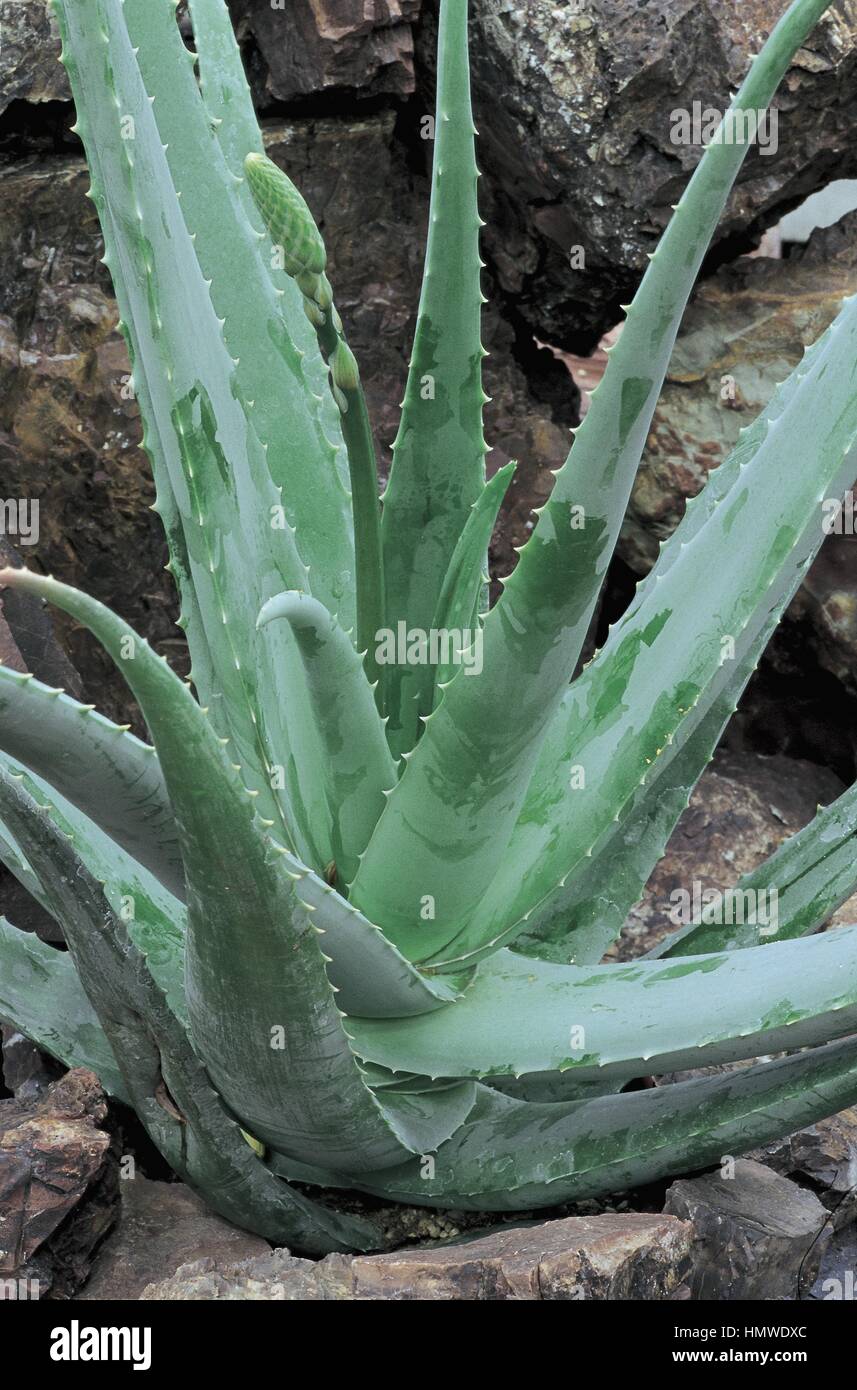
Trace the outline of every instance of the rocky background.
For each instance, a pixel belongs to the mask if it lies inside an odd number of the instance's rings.
[[[697,101],[722,108],[785,4],[776,0],[470,0],[484,235],[489,469],[516,458],[520,464],[492,548],[495,576],[508,572],[568,447],[583,402],[564,361],[587,356],[617,323],[698,154],[670,142],[670,111]],[[52,1297],[67,1297],[88,1273],[92,1251],[102,1251],[89,1297],[188,1297],[408,1297],[416,1279],[442,1297],[652,1297],[795,1296],[790,1278],[812,1246],[809,1286],[834,1229],[826,1214],[849,1171],[857,1184],[857,1117],[747,1167],[725,1195],[714,1179],[682,1183],[640,1201],[638,1210],[575,1214],[526,1241],[493,1236],[469,1263],[418,1253],[313,1272],[208,1217],[163,1171],[139,1134],[109,1118],[90,1077],[65,1079],[7,1029],[0,1080],[0,1232],[16,1232],[0,1274],[27,1267]],[[22,558],[107,600],[183,672],[187,663],[147,466],[100,237],[47,0],[0,1],[0,496],[39,499],[40,539]],[[323,230],[339,305],[362,365],[383,474],[389,461],[415,318],[428,202],[430,143],[421,138],[423,116],[433,111],[434,0],[228,0],[270,152],[300,184]],[[601,610],[600,631],[615,618],[691,497],[857,282],[857,214],[779,259],[747,256],[785,212],[834,178],[857,177],[857,0],[837,0],[790,70],[778,96],[779,150],[749,155],[680,335]],[[626,934],[627,951],[658,937],[670,888],[693,877],[725,888],[857,776],[857,536],[831,536],[787,615]],[[32,669],[122,720],[138,721],[123,684],[89,637],[64,620],[53,643],[37,615],[8,606],[0,618],[0,659]],[[117,1213],[116,1152],[137,1156],[146,1176],[124,1186],[122,1220],[108,1247],[98,1245]],[[403,1241],[458,1233],[456,1222],[425,1226],[425,1215],[401,1232]],[[707,1259],[705,1240],[715,1228],[735,1260]],[[188,1249],[204,1256],[200,1267],[173,1279]],[[21,926],[23,917],[3,883],[3,905]]]

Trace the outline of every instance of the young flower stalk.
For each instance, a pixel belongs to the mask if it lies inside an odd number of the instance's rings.
[[[380,679],[375,654],[376,634],[384,627],[383,568],[376,458],[370,422],[356,358],[345,340],[342,321],[335,307],[331,287],[325,273],[327,258],[323,241],[306,202],[287,175],[262,153],[248,153],[244,165],[249,188],[287,274],[294,279],[303,296],[305,312],[316,331],[319,349],[329,368],[331,389],[342,418],[342,432],[348,455],[355,541],[355,573],[357,614],[356,639],[358,650],[365,655],[367,674],[373,683]],[[383,714],[382,695],[378,690],[379,710]]]
[[[684,922],[645,960],[602,964],[666,843],[779,619],[822,542],[824,500],[841,496],[857,474],[857,301],[848,301],[697,497],[598,655],[572,680],[637,469],[684,308],[748,146],[739,140],[710,142],[651,261],[576,442],[496,607],[480,614],[487,545],[513,466],[485,481],[477,189],[464,0],[441,0],[436,133],[429,237],[415,343],[383,514],[360,372],[333,301],[322,235],[293,182],[265,156],[224,0],[189,0],[196,53],[185,48],[171,0],[53,0],[141,409],[192,662],[192,686],[181,682],[119,616],[79,591],[26,570],[4,569],[0,581],[60,607],[99,638],[139,702],[152,740],[145,744],[64,694],[0,666],[0,859],[65,930],[64,953],[0,920],[0,1013],[64,1063],[92,1066],[111,1093],[133,1108],[172,1167],[228,1219],[306,1253],[384,1246],[372,1222],[336,1212],[320,1190],[354,1188],[384,1199],[481,1211],[538,1209],[667,1177],[761,1144],[857,1102],[857,926],[815,933],[856,887],[857,789],[852,788],[735,887],[777,901],[776,921]],[[763,111],[826,8],[822,0],[793,0],[753,63],[730,111]],[[666,1086],[628,1089],[640,1077],[742,1061],[754,1064]]]

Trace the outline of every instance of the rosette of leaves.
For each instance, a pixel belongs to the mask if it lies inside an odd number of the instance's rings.
[[[185,685],[116,614],[63,583],[15,569],[1,579],[56,604],[96,634],[123,673],[146,718],[150,744],[31,678],[0,668],[1,859],[65,929],[67,953],[0,925],[0,1012],[63,1062],[92,1066],[112,1093],[133,1106],[172,1167],[216,1208],[244,1226],[304,1251],[377,1248],[384,1241],[368,1219],[339,1212],[325,1190],[348,1188],[404,1202],[487,1210],[539,1208],[697,1168],[802,1126],[857,1100],[857,927],[815,932],[853,889],[857,795],[849,791],[738,887],[779,891],[779,923],[681,929],[651,959],[601,964],[657,860],[778,620],[823,539],[821,503],[853,483],[857,434],[857,304],[850,300],[710,479],[595,658],[572,680],[631,489],[685,304],[747,148],[722,139],[708,145],[652,258],[584,422],[497,605],[481,612],[487,543],[512,467],[485,481],[477,167],[469,91],[466,0],[442,0],[431,217],[416,335],[389,485],[381,506],[359,368],[336,310],[322,238],[298,189],[266,159],[224,0],[190,0],[195,52],[184,46],[171,0],[56,0],[64,50],[128,348],[193,665]],[[761,111],[827,6],[819,0],[795,0],[755,59],[731,109]],[[377,637],[398,627],[461,632],[482,643],[482,672],[471,680],[456,661],[395,666],[378,661]],[[776,1059],[659,1088],[628,1089],[640,1076],[779,1055]]]

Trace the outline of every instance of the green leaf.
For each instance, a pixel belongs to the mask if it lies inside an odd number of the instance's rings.
[[[349,1027],[357,1052],[369,1062],[433,1077],[480,1077],[570,1071],[577,1080],[628,1078],[744,1059],[819,1043],[857,1029],[857,927],[777,946],[762,953],[738,951],[688,957],[680,962],[645,961],[590,967],[560,966],[502,951],[481,963],[476,979],[461,1000],[436,1013],[398,1020],[351,1020]]]
[[[80,862],[67,838],[37,807],[20,783],[0,772],[0,816],[11,829],[50,895],[52,911],[65,922],[69,947],[81,981],[119,1064],[124,1090],[153,1141],[181,1178],[203,1194],[208,1205],[231,1221],[275,1241],[316,1254],[347,1248],[373,1249],[384,1243],[371,1224],[327,1210],[282,1183],[261,1163],[212,1087],[183,1030],[106,901],[99,885]]]
[[[341,428],[347,452],[355,539],[356,647],[365,656],[367,673],[374,684],[379,680],[374,657],[375,636],[384,624],[384,589],[377,470],[374,441],[356,358],[345,340],[342,321],[333,303],[331,286],[324,273],[327,260],[323,239],[306,202],[287,174],[263,154],[249,153],[244,164],[249,188],[274,246],[303,295],[305,313],[316,330],[319,349],[329,368],[331,392],[341,416]]]
[[[484,944],[487,934],[467,926],[483,916],[481,903],[498,870],[516,872],[520,860],[507,852],[541,745],[573,672],[614,544],[687,298],[746,148],[739,143],[710,143],[650,265],[574,447],[498,605],[489,615],[484,628],[484,662],[480,681],[457,680],[427,722],[425,732],[375,832],[353,886],[352,898],[415,961],[446,962],[448,944],[459,937],[463,950]],[[774,31],[734,101],[732,110],[766,107],[790,59],[826,6],[819,0],[798,0]],[[417,904],[426,895],[435,900],[434,922],[420,920]],[[386,867],[391,861],[408,867],[391,885]],[[565,862],[539,896],[552,889],[573,864]],[[816,482],[824,486],[825,472],[819,464]]]
[[[758,894],[776,892],[777,922],[747,922],[728,925],[696,924],[673,935],[660,945],[658,956],[679,957],[715,950],[765,945],[804,936],[818,928],[857,888],[855,845],[857,841],[857,786],[853,787],[817,815],[807,826],[783,842],[773,854],[757,868],[742,876],[733,890],[738,901],[758,902]]]
[[[437,1154],[433,1177],[424,1177],[424,1166],[415,1161],[358,1183],[363,1190],[396,1201],[469,1210],[518,1210],[581,1200],[634,1187],[718,1163],[724,1154],[739,1154],[807,1126],[857,1101],[857,1043],[853,1039],[759,1066],[572,1105],[525,1103],[482,1089],[471,1118]]]
[[[476,1086],[471,1082],[461,1082],[451,1085],[436,1084],[430,1088],[426,1087],[410,1089],[373,1088],[373,1093],[386,1119],[404,1146],[412,1152],[422,1155],[433,1152],[454,1135],[472,1112],[476,1097]]]
[[[102,0],[114,13],[124,14],[128,36],[137,51],[140,76],[152,103],[158,130],[166,146],[166,160],[181,201],[181,208],[200,268],[208,281],[215,311],[223,321],[223,339],[236,364],[234,382],[265,452],[271,477],[284,490],[283,501],[296,532],[297,547],[312,572],[312,591],[327,607],[347,618],[352,610],[349,580],[354,568],[350,513],[335,458],[335,449],[324,433],[329,424],[315,408],[302,360],[313,341],[296,301],[277,294],[265,259],[266,249],[249,222],[235,177],[230,178],[220,144],[207,116],[177,24],[171,0]]]
[[[347,885],[353,879],[361,856],[385,804],[385,795],[396,783],[396,771],[363,664],[352,643],[327,610],[308,595],[294,592],[277,595],[264,605],[257,621],[259,627],[284,618],[291,628],[307,678],[307,684],[323,753],[323,774],[336,873],[340,882]]]
[[[249,150],[262,151],[262,139],[232,22],[225,0],[189,0],[201,95],[219,143],[231,171],[236,178],[243,178],[244,160]]]
[[[763,612],[748,626],[737,645],[735,662],[724,662],[704,695],[689,713],[672,743],[662,753],[622,815],[583,866],[557,885],[527,918],[526,930],[514,939],[513,950],[560,963],[589,964],[599,961],[620,933],[629,912],[639,898],[693,792],[697,780],[710,761],[741,694],[792,595],[804,577],[818,544],[795,549],[770,592]],[[688,503],[681,524],[663,545],[655,569],[639,585],[626,617],[635,613],[653,587],[728,496],[766,436],[770,424],[787,404],[793,385],[791,378],[777,386],[764,411],[744,430],[731,454],[710,476],[704,490]],[[533,807],[558,805],[569,781],[570,749],[580,723],[576,692],[568,690],[543,746],[520,816],[523,824],[533,817]],[[829,340],[829,329],[806,352],[799,371],[805,374]]]
[[[192,75],[193,56],[182,46],[170,0],[122,6],[120,0],[59,1],[65,51],[180,585],[195,674],[220,731],[234,739],[233,757],[258,795],[260,813],[280,823],[281,833],[304,859],[321,868],[332,856],[325,838],[326,811],[318,790],[320,752],[314,740],[302,673],[285,628],[256,633],[255,618],[264,600],[285,588],[313,589],[347,614],[353,566],[347,500],[333,449],[314,413],[312,384],[282,316],[283,300],[271,282],[262,256],[261,237],[247,219],[238,185],[228,172]],[[307,471],[306,489],[295,478],[284,502],[284,477],[274,476],[277,453],[286,443],[266,448],[268,415],[276,411],[277,439],[290,441],[288,457]],[[297,542],[291,505],[310,491],[313,519]],[[266,372],[253,396],[245,377],[258,356]],[[335,518],[341,515],[348,555],[344,556]],[[255,343],[253,354],[241,354],[242,334]],[[306,558],[318,558],[311,585],[307,578]],[[270,383],[274,396],[262,397],[262,383]]]
[[[842,494],[855,468],[857,405],[850,378],[857,355],[857,303],[846,302],[821,350],[793,374],[783,395],[784,407],[768,423],[764,441],[742,459],[739,477],[700,527],[676,532],[668,566],[651,574],[635,604],[613,629],[604,648],[570,687],[564,729],[553,727],[548,744],[551,760],[540,760],[539,771],[495,882],[452,945],[428,961],[455,970],[517,934],[524,919],[590,858],[597,859],[664,758],[664,768],[728,688],[746,678],[745,661],[758,651],[823,539],[820,503],[825,496]],[[582,769],[586,785],[569,792],[560,785],[556,768]],[[716,607],[698,577],[718,570],[720,577]],[[810,405],[822,388],[830,410],[822,418]]]
[[[30,677],[0,665],[0,748],[46,778],[136,859],[152,871],[174,894],[184,894],[184,878],[174,818],[155,750],[89,707]]]
[[[20,931],[0,916],[0,1014],[41,1048],[69,1067],[87,1067],[97,1074],[105,1090],[119,1099],[128,1101],[127,1092],[110,1045],[82,987],[70,955],[43,942],[33,934]]]
[[[187,1026],[184,992],[184,949],[186,918],[184,905],[94,822],[43,779],[20,768],[5,754],[0,753],[0,769],[20,782],[37,807],[71,843],[80,862],[102,886],[109,905],[124,924],[132,940],[143,955],[151,973],[177,1017]],[[52,898],[19,851],[17,861],[2,856],[9,869],[49,912]]]
[[[0,582],[46,598],[79,620],[97,636],[127,680],[140,705],[158,751],[177,820],[188,891],[186,990],[192,1042],[219,1093],[252,1136],[297,1160],[312,1163],[321,1152],[331,1168],[353,1173],[398,1162],[404,1151],[391,1121],[364,1081],[349,1043],[326,971],[320,939],[298,895],[297,882],[251,808],[252,802],[204,715],[186,687],[125,622],[96,601],[69,587],[22,569],[0,570]]]
[[[442,0],[440,11],[436,111],[431,202],[425,267],[414,345],[382,518],[387,626],[396,633],[399,622],[428,632],[457,542],[484,484],[483,390],[481,376],[481,302],[477,183],[468,55],[467,0]],[[384,671],[390,742],[395,754],[410,750],[417,740],[420,716],[430,712],[433,680],[430,667],[389,666]]]
[[[378,927],[371,923],[335,890],[302,865],[283,847],[277,849],[287,871],[295,883],[299,901],[312,916],[313,926],[320,935],[319,943],[327,964],[327,974],[337,992],[337,1002],[346,1014],[370,1018],[405,1017],[439,1008],[459,997],[475,976],[472,970],[458,976],[423,974],[401,955]]]
[[[461,633],[466,637],[481,627],[478,609],[482,588],[488,577],[485,572],[488,547],[498,514],[516,466],[515,462],[511,462],[497,471],[474,504],[454,551],[438,602],[431,629],[439,633]],[[434,703],[436,707],[444,687],[461,668],[454,662],[439,665],[436,672]]]

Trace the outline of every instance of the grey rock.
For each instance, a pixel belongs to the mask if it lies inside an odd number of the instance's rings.
[[[353,1299],[351,1261],[345,1256],[329,1256],[317,1263],[292,1256],[283,1248],[244,1261],[220,1261],[207,1257],[181,1265],[172,1277],[148,1285],[140,1296],[142,1301],[330,1301]]]
[[[672,143],[671,112],[697,102],[723,110],[747,71],[751,56],[784,11],[780,0],[755,0],[737,7],[732,0],[664,0],[641,6],[637,0],[474,0],[471,6],[475,112],[480,134],[480,161],[486,173],[486,244],[504,289],[515,295],[526,318],[546,340],[568,348],[590,347],[619,318],[617,308],[630,294],[699,157],[699,148]],[[853,137],[857,34],[851,0],[844,0],[830,11],[793,63],[778,93],[778,147],[773,155],[752,149],[716,234],[724,256],[802,198],[832,179],[857,172],[857,149]],[[433,66],[434,22],[422,25],[418,58],[427,71]],[[570,270],[569,253],[577,245],[585,251],[586,269]]]
[[[70,100],[71,93],[65,71],[59,60],[60,42],[56,20],[48,0],[15,0],[0,6],[0,112],[4,111],[12,101],[19,100],[35,103]]]
[[[57,1077],[56,1064],[44,1054],[26,1037],[10,1025],[0,1023],[0,1077],[4,1086],[17,1101],[30,1101],[40,1096]],[[4,880],[3,887],[4,905],[7,897],[7,886]]]
[[[157,1280],[169,1280],[191,1254],[198,1258],[234,1262],[267,1254],[269,1247],[261,1238],[240,1230],[216,1215],[184,1184],[151,1181],[139,1175],[121,1182],[121,1210],[117,1227],[99,1252],[89,1281],[79,1297],[83,1301],[128,1301],[138,1299],[146,1286]]]
[[[207,1260],[182,1267],[172,1279],[148,1287],[142,1297],[147,1300],[173,1299],[419,1301],[533,1301],[661,1299],[679,1297],[689,1268],[690,1228],[685,1222],[660,1215],[630,1213],[571,1218],[517,1227],[507,1227],[430,1248],[415,1247],[380,1256],[329,1256],[317,1264],[292,1258],[285,1250],[234,1265]]]
[[[825,1251],[816,1282],[804,1297],[811,1300],[842,1302],[857,1302],[857,1226],[851,1225],[836,1234]]]
[[[678,1181],[669,1188],[664,1211],[693,1225],[693,1269],[690,1281],[692,1298],[707,1300],[770,1300],[799,1298],[802,1288],[811,1288],[831,1233],[827,1212],[815,1195],[753,1160],[736,1159],[719,1173]]]
[[[857,1108],[852,1107],[762,1149],[750,1156],[811,1188],[828,1211],[833,1229],[840,1229],[857,1219]]]

